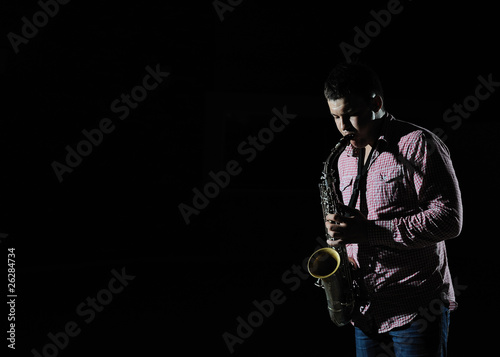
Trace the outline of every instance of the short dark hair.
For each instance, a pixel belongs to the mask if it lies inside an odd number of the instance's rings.
[[[359,63],[341,63],[334,67],[325,81],[324,94],[327,100],[335,100],[353,95],[359,96],[363,100],[369,101],[373,94],[383,97],[383,91],[381,83],[377,74],[370,68],[367,65]]]

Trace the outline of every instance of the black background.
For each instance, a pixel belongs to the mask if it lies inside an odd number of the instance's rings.
[[[3,245],[17,248],[16,352],[26,356],[33,347],[40,352],[50,341],[48,334],[60,332],[72,320],[82,329],[58,355],[69,356],[169,353],[230,355],[222,336],[226,332],[237,335],[238,317],[245,319],[256,309],[252,302],[266,300],[278,288],[285,300],[243,342],[234,346],[234,356],[252,356],[265,353],[353,356],[354,341],[352,327],[335,328],[328,319],[323,292],[313,286],[313,278],[295,280],[293,285],[285,276],[311,254],[323,232],[317,185],[324,158],[339,138],[322,95],[322,84],[331,67],[345,59],[338,44],[344,42],[354,45],[355,25],[363,29],[372,18],[369,11],[386,9],[387,1],[357,2],[324,1],[302,2],[243,1],[219,17],[211,1],[84,2],[73,0],[61,8],[16,55],[6,35],[11,32],[21,34],[23,15],[30,19],[41,7],[35,2],[4,2],[1,17],[3,35],[0,63],[3,90],[0,127],[1,194],[1,232],[9,235]],[[499,272],[494,242],[497,192],[495,175],[497,138],[496,91],[456,128],[442,120],[444,112],[474,93],[479,76],[499,81],[495,6],[462,2],[446,4],[420,1],[401,1],[402,8],[358,56],[378,72],[384,85],[386,109],[395,116],[431,129],[443,128],[462,190],[464,207],[464,227],[461,236],[447,243],[451,272],[461,288],[458,309],[452,316],[449,345],[451,355],[485,352],[494,333],[486,326],[495,316],[496,277]],[[116,127],[60,184],[51,166],[54,161],[64,163],[67,144],[74,148],[82,138],[81,130],[97,128],[102,118],[111,118]],[[192,205],[194,187],[202,190],[211,179],[207,173],[223,171],[230,160],[236,160],[243,170],[187,224],[177,208],[182,203]],[[109,105],[143,81],[147,66],[171,73],[123,122]],[[114,270],[123,269],[135,277],[89,324],[75,311],[78,305],[106,288]],[[237,151],[238,145],[268,126],[276,108],[281,113],[284,107],[296,117],[251,160]]]

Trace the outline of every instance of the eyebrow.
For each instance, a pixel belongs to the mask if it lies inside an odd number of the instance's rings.
[[[346,111],[341,115],[351,115],[356,113],[360,110],[355,109],[357,108],[348,108],[347,111]],[[340,115],[335,114],[331,112],[331,115],[335,117],[340,117]]]

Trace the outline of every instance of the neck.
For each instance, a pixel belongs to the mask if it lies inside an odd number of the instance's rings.
[[[370,134],[368,138],[367,139],[367,152],[369,152],[368,147],[370,147],[374,146],[380,135],[380,130],[383,123],[383,119],[379,118],[372,121],[372,126],[370,129]]]
[[[365,154],[363,160],[365,165],[367,161],[369,156],[372,149],[372,146],[371,145],[367,145],[365,148]]]

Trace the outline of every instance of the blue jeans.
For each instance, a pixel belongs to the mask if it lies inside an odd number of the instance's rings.
[[[440,316],[424,317],[419,316],[410,324],[385,333],[368,336],[358,328],[355,328],[356,348],[356,357],[447,357],[447,343],[449,324],[449,310],[442,306],[442,311]]]

